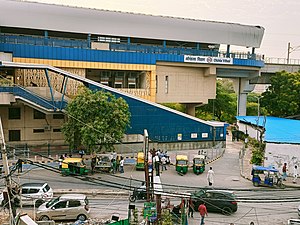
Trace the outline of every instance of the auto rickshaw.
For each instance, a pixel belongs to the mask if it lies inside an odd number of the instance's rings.
[[[113,168],[112,162],[109,155],[105,154],[104,155],[102,154],[97,154],[98,161],[97,162],[96,167],[95,165],[95,170],[99,172],[105,172],[109,173],[112,172]]]
[[[145,164],[144,157],[144,153],[142,152],[138,152],[137,157],[136,170],[144,170],[144,162]]]
[[[176,171],[181,175],[183,175],[187,173],[188,169],[188,159],[187,155],[177,155],[176,158]]]
[[[63,160],[62,165],[62,170],[61,168],[62,175],[83,175],[88,174],[88,169],[87,169],[85,164],[82,158],[67,158]]]
[[[274,187],[285,188],[285,186],[282,182],[282,179],[279,173],[279,170],[272,167],[266,167],[254,165],[252,168],[252,173],[251,171],[253,185],[257,187],[258,186]]]
[[[204,155],[195,155],[193,159],[193,172],[197,175],[198,175],[204,172],[205,170],[205,162],[206,156]]]

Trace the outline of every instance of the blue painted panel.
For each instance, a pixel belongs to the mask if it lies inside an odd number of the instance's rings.
[[[130,134],[143,134],[144,129],[147,129],[151,140],[161,142],[173,142],[178,141],[178,134],[182,134],[182,141],[212,141],[214,132],[211,126],[183,116],[174,112],[169,111],[162,108],[155,107],[155,106],[139,100],[134,98],[127,97],[118,93],[112,93],[117,97],[122,97],[128,104],[130,109],[131,115],[131,122],[130,124],[131,128],[128,128],[127,133]],[[226,135],[224,136],[224,127],[216,127],[216,136],[215,140],[225,140]],[[102,88],[91,85],[88,87],[93,90],[98,90]],[[197,138],[191,138],[191,133],[197,133]],[[208,138],[202,138],[202,133],[207,133]],[[222,138],[220,134],[223,134]]]
[[[143,53],[137,52],[124,52],[106,51],[86,49],[74,48],[68,48],[45,46],[40,46],[20,44],[10,44],[2,43],[0,46],[0,51],[8,51],[13,52],[13,57],[30,58],[36,58],[58,60],[69,60],[78,61],[99,62],[123,63],[138,64],[146,64],[155,65],[156,61],[177,62],[184,62],[184,55],[166,54]],[[264,62],[262,61],[250,59],[233,59],[234,65],[248,66],[251,67],[260,67],[264,66]]]

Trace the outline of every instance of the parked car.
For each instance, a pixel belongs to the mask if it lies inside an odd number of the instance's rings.
[[[289,219],[288,221],[288,225],[300,225],[300,219]],[[298,212],[299,214],[299,210],[298,208]]]
[[[238,207],[235,194],[231,191],[219,190],[202,190],[192,194],[191,196],[194,206],[195,211],[198,211],[199,204],[206,203],[206,207],[208,212],[218,212],[227,215],[231,214],[237,211]]]
[[[53,192],[52,188],[48,185],[49,184],[45,182],[43,183],[25,183],[21,185],[21,204],[24,205],[34,205],[34,203],[36,207],[38,207],[45,202],[48,201],[53,198]]]
[[[36,217],[37,215],[38,220],[42,221],[53,220],[79,220],[83,221],[89,218],[90,212],[89,206],[89,202],[85,194],[65,194],[53,199],[48,202],[41,205],[37,210]]]
[[[37,207],[41,205],[43,203],[53,198],[53,192],[52,188],[48,185],[49,184],[45,182],[43,183],[25,183],[20,186],[20,192],[17,192],[20,194],[20,198],[18,198],[18,207],[20,205],[19,204],[26,205],[34,205]],[[5,204],[4,193],[8,191],[4,190],[3,190],[0,195],[1,206]]]

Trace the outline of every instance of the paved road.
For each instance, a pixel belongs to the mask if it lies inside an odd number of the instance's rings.
[[[255,224],[270,225],[281,225],[286,224],[287,219],[293,218],[297,218],[297,208],[300,201],[292,201],[296,198],[299,198],[300,194],[299,190],[288,189],[284,191],[274,189],[258,188],[254,188],[252,183],[240,176],[239,159],[238,160],[241,143],[236,143],[228,142],[224,156],[210,164],[206,167],[212,166],[215,173],[215,179],[214,188],[225,188],[236,189],[237,197],[254,199],[254,203],[239,202],[239,209],[234,215],[226,216],[210,213],[206,224],[228,224],[232,222],[235,224],[248,224],[253,220]],[[92,176],[101,180],[96,183],[89,183],[84,180],[77,179],[74,177],[64,177],[56,173],[39,169],[34,169],[23,173],[20,179],[21,183],[27,182],[48,181],[54,190],[62,189],[79,189],[84,191],[92,189],[103,190],[116,189],[131,185],[136,187],[141,183],[134,180],[144,180],[144,175],[143,171],[137,171],[131,166],[126,166],[124,174],[119,174],[115,177],[110,175],[98,174]],[[198,188],[207,186],[206,173],[197,176],[190,171],[186,175],[181,176],[176,173],[174,166],[170,166],[167,171],[164,171],[161,175],[163,186],[166,190],[179,191],[177,192],[185,191],[190,187]],[[126,196],[117,194],[112,198],[91,199],[92,215],[99,216],[105,215],[109,217],[114,213],[120,213],[122,218],[127,216],[128,201]],[[272,199],[269,203],[258,203],[258,199],[263,199],[268,197],[274,199],[291,198],[291,202],[274,203]],[[195,218],[189,220],[189,224],[199,224],[199,218],[197,213]],[[107,181],[119,184],[114,188],[110,188],[111,183],[107,183]],[[239,191],[239,189],[253,189],[253,191]],[[137,206],[142,208],[142,203],[138,203]],[[190,155],[197,152],[189,151]],[[177,204],[176,199],[172,204]],[[174,185],[171,188],[168,184]],[[94,198],[101,198],[98,195]],[[18,181],[18,177],[13,178]]]

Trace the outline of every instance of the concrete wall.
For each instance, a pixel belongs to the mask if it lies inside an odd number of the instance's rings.
[[[46,115],[46,119],[34,119],[33,114],[33,108],[27,106],[23,104],[14,104],[14,107],[20,107],[21,111],[21,119],[8,120],[8,106],[0,106],[0,113],[4,130],[4,134],[6,142],[12,144],[17,144],[17,145],[26,143],[36,145],[45,144],[49,143],[52,144],[63,144],[64,142],[63,136],[61,132],[53,132],[53,129],[60,129],[64,121],[63,119],[53,119],[53,114]],[[9,142],[9,130],[20,130],[21,138],[21,142]],[[35,129],[44,129],[44,132],[40,133],[34,133],[33,130]],[[51,129],[49,130],[44,128],[47,126]]]
[[[288,174],[291,175],[293,174],[293,169],[295,165],[300,166],[300,145],[287,144],[271,143],[266,143],[265,156],[264,166],[271,166],[271,165],[280,170],[280,172],[282,171],[282,167],[284,163],[287,163],[288,169]]]
[[[157,87],[156,102],[161,103],[207,103],[209,99],[214,99],[216,94],[216,74],[207,74],[208,67],[187,67],[180,64],[176,64],[172,65],[171,64],[167,65],[157,65]]]

